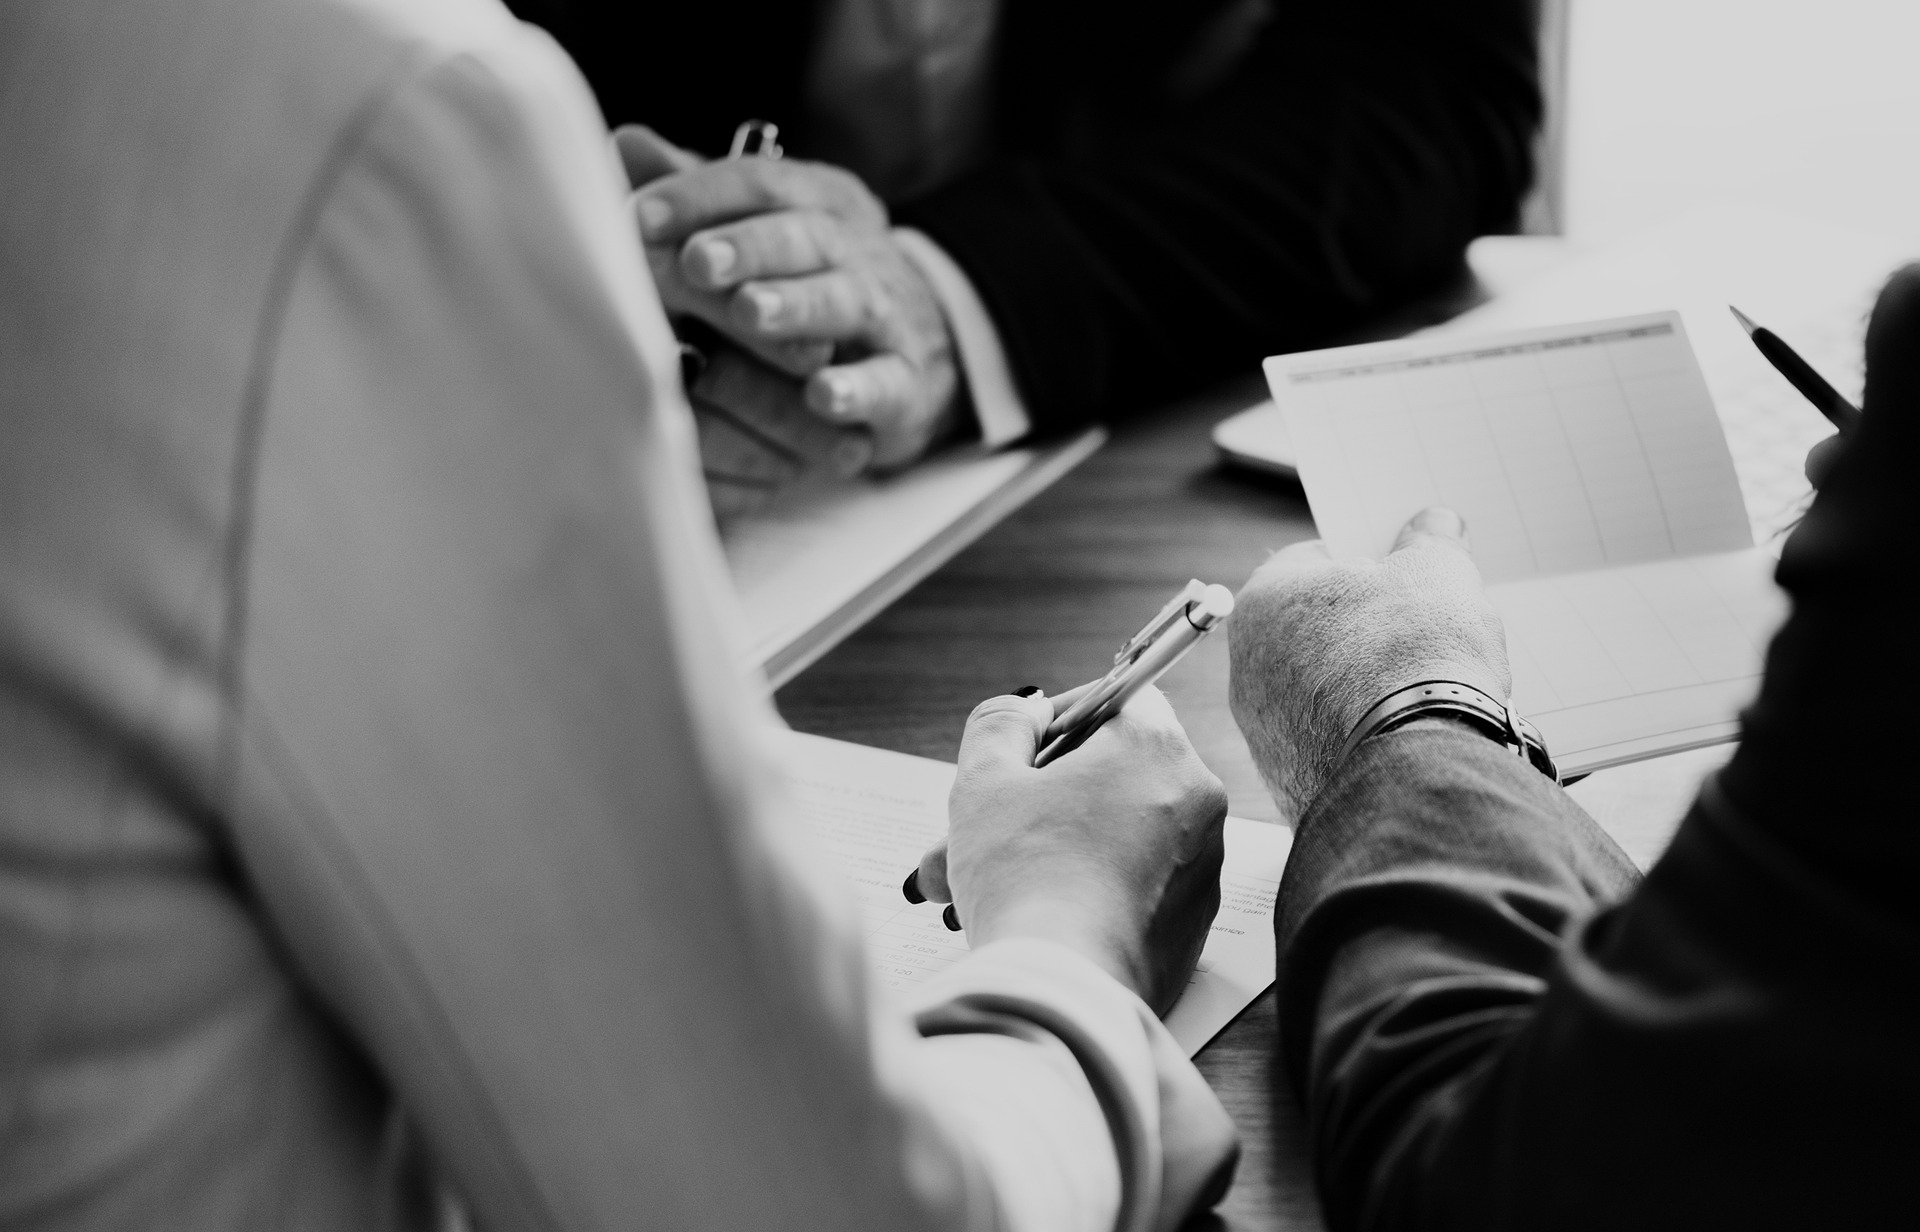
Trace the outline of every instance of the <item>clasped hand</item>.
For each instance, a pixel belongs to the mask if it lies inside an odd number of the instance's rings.
[[[634,191],[631,203],[656,286],[670,314],[701,320],[740,348],[722,350],[689,390],[699,422],[703,460],[717,512],[726,515],[751,509],[793,483],[907,466],[951,431],[957,419],[960,383],[946,321],[931,287],[889,233],[887,210],[854,175],[822,163],[753,157],[706,162],[643,128],[629,125],[614,138]]]

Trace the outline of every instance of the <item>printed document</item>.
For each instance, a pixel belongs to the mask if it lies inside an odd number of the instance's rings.
[[[946,930],[939,904],[909,905],[900,889],[905,876],[947,828],[947,802],[956,768],[950,764],[799,733],[789,733],[786,759],[789,784],[817,844],[832,855],[855,889],[876,983],[882,990],[911,988],[961,958],[967,951],[966,934]],[[1275,974],[1274,904],[1292,835],[1284,827],[1229,817],[1226,823],[1226,857],[1221,879],[1221,905],[1194,976],[1165,1024],[1191,1057],[1270,985]]]
[[[1474,555],[1507,628],[1516,709],[1539,725],[1564,773],[1573,774],[1735,737],[1738,711],[1757,689],[1764,648],[1786,607],[1771,578],[1774,559],[1755,544],[1727,442],[1678,313],[1668,312],[1477,337],[1422,338],[1277,357],[1266,362],[1269,383],[1294,445],[1316,523],[1335,556],[1383,557],[1406,518],[1428,505],[1447,505],[1464,516]]]

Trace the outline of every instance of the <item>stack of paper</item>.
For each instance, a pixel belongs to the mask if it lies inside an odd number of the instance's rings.
[[[1335,556],[1381,557],[1409,516],[1428,505],[1448,505],[1465,517],[1475,557],[1507,629],[1516,707],[1540,727],[1564,772],[1576,773],[1735,737],[1738,711],[1756,689],[1766,642],[1784,614],[1784,601],[1770,581],[1773,559],[1755,546],[1727,442],[1677,312],[1474,337],[1421,338],[1268,359],[1268,381],[1294,447],[1316,523]]]
[[[967,951],[966,935],[945,929],[939,904],[909,905],[900,891],[904,877],[947,829],[947,802],[956,768],[945,763],[792,732],[787,757],[790,785],[817,843],[833,855],[855,888],[877,984],[884,989],[908,989],[955,962]],[[1275,969],[1274,902],[1292,836],[1281,826],[1228,818],[1219,910],[1196,972],[1165,1025],[1190,1056],[1195,1053],[1273,982]]]

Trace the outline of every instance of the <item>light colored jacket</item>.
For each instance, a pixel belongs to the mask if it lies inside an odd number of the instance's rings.
[[[482,1228],[1149,1228],[1174,1223],[1232,1149],[1225,1115],[1144,1005],[1086,961],[1039,942],[985,947],[929,988],[917,1020],[875,1007],[848,902],[798,837],[763,748],[776,719],[735,671],[731,601],[698,480],[672,339],[649,282],[592,100],[562,54],[486,0],[10,0],[0,8],[0,1227],[358,1230],[446,1223],[453,1193]],[[635,63],[699,50],[634,47]]]

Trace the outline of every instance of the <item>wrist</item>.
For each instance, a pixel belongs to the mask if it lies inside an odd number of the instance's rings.
[[[1327,727],[1331,738],[1326,753],[1336,758],[1347,739],[1381,701],[1399,691],[1422,681],[1457,681],[1495,698],[1507,697],[1508,687],[1491,669],[1447,660],[1403,660],[1395,670],[1367,674],[1366,678],[1355,680],[1337,694],[1339,704]]]
[[[1367,710],[1352,729],[1336,757],[1333,772],[1351,758],[1360,745],[1373,738],[1425,720],[1443,719],[1492,741],[1558,784],[1562,780],[1542,735],[1532,724],[1520,716],[1502,694],[1496,694],[1456,679],[1441,678],[1418,681],[1388,693]]]
[[[972,945],[983,946],[997,940],[1017,938],[1052,942],[1072,950],[1095,964],[1144,1001],[1151,999],[1151,968],[1144,953],[1144,938],[1127,939],[1132,930],[1115,922],[1111,913],[1075,894],[1058,890],[1024,896],[1002,904],[982,904],[977,920],[964,920]]]

